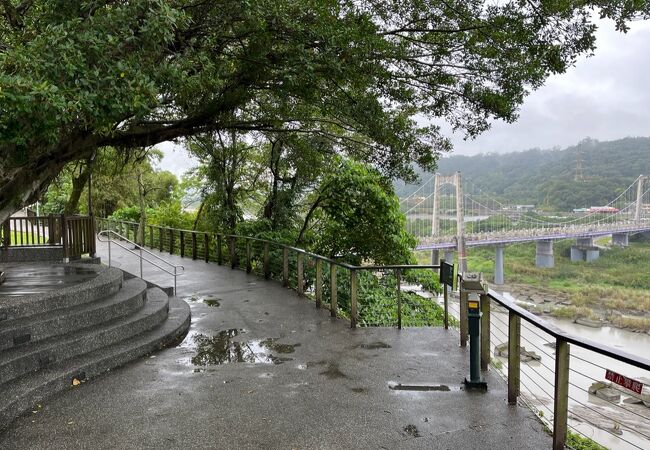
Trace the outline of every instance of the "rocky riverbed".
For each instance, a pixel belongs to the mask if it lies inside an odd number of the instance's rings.
[[[490,287],[498,292],[508,294],[513,297],[518,304],[533,313],[541,316],[546,315],[569,319],[581,325],[593,327],[610,326],[627,329],[630,331],[650,334],[650,311],[643,312],[627,310],[623,311],[594,307],[582,307],[576,308],[571,301],[570,294],[547,288],[512,283],[499,286],[491,285]]]

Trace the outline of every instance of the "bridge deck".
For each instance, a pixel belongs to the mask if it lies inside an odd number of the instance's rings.
[[[468,353],[457,346],[458,333],[440,328],[404,329],[387,328],[350,330],[348,322],[330,318],[326,311],[316,311],[314,304],[275,283],[212,264],[169,256],[170,261],[186,265],[186,274],[179,279],[179,296],[189,299],[193,315],[191,332],[181,345],[123,367],[50,400],[39,412],[22,417],[0,436],[0,448],[285,448],[508,448],[526,449],[551,448],[551,440],[533,414],[523,406],[507,406],[505,383],[494,373],[486,374],[490,389],[486,394],[462,391],[459,384],[466,374]],[[390,390],[391,382],[445,385],[450,391],[415,392]],[[113,248],[113,257],[122,268],[136,273],[138,262]],[[200,347],[202,360],[240,360],[249,361],[197,366],[191,362]],[[171,285],[171,280],[147,269],[144,276],[163,285]],[[106,262],[106,245],[98,242],[99,253]],[[209,307],[205,297],[219,303]]]

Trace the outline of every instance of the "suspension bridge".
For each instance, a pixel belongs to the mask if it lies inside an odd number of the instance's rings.
[[[435,174],[412,193],[400,199],[401,208],[407,218],[407,230],[418,239],[417,250],[432,250],[432,259],[438,260],[439,250],[445,251],[447,260],[453,258],[452,251],[456,252],[460,272],[466,270],[466,248],[477,246],[496,246],[495,283],[502,282],[503,248],[506,244],[537,241],[536,264],[541,267],[552,267],[554,263],[553,256],[553,240],[576,238],[577,244],[572,250],[572,259],[593,259],[598,256],[598,250],[593,245],[593,237],[612,235],[613,245],[627,246],[629,234],[650,231],[650,184],[642,174],[622,192],[605,205],[594,206],[561,213],[539,213],[533,205],[512,205],[498,200],[469,181],[461,179],[461,172],[449,176]]]

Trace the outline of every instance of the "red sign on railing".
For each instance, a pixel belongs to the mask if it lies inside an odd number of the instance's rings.
[[[607,370],[606,373],[605,378],[610,381],[614,383],[624,387],[638,394],[641,394],[644,385],[640,382],[630,378],[624,376],[610,370]]]

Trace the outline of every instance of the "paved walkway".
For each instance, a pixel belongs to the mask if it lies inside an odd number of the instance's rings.
[[[467,392],[459,388],[467,370],[468,352],[457,345],[458,333],[440,328],[403,329],[379,328],[350,330],[348,322],[330,318],[327,311],[315,309],[314,304],[277,283],[214,264],[166,256],[172,262],[185,264],[186,274],[179,279],[178,294],[190,303],[193,315],[190,333],[181,345],[128,365],[61,394],[18,420],[0,437],[1,449],[116,448],[223,448],[320,449],[339,448],[534,449],[551,447],[551,440],[532,413],[523,406],[507,406],[505,383],[494,373],[485,376],[491,389],[486,393]],[[391,383],[422,383],[448,386],[448,391],[419,392],[390,390]],[[114,264],[136,273],[139,265],[132,257],[113,251]],[[173,280],[145,268],[145,278],[169,286]],[[106,247],[99,245],[99,253],[106,262]]]

